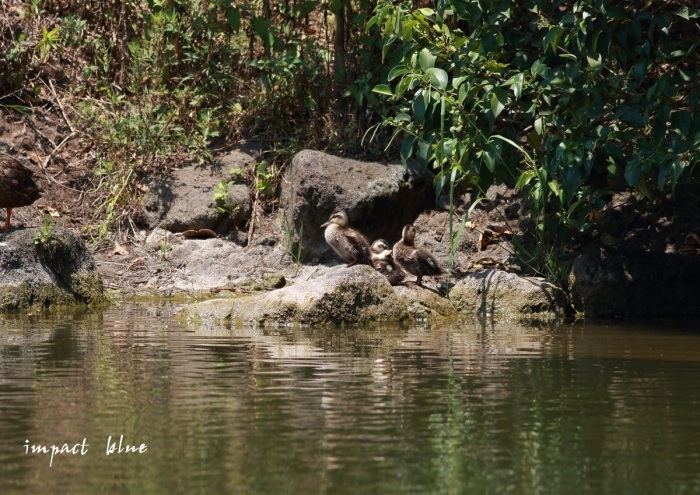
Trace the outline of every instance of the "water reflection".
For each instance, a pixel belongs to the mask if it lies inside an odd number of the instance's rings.
[[[5,315],[0,320],[0,478],[4,493],[42,492],[75,493],[370,493],[691,492],[700,490],[699,386],[700,340],[693,323],[616,325],[568,324],[499,325],[491,321],[476,321],[449,327],[342,329],[288,328],[184,328],[174,316],[175,307],[124,305],[105,310],[43,316]],[[58,455],[50,468],[47,456],[24,453],[25,440],[46,445],[78,442],[87,437],[91,449],[86,456]],[[149,446],[145,454],[105,455],[106,440],[123,436],[125,442]]]

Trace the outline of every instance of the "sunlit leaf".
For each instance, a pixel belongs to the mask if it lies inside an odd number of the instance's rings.
[[[433,54],[427,48],[423,48],[419,54],[419,66],[424,72],[428,72],[429,69],[434,68],[437,57]]]
[[[447,87],[448,81],[448,77],[447,73],[443,70],[438,68],[431,68],[426,71],[429,78],[431,84],[439,89],[443,90]]]
[[[371,90],[375,93],[381,94],[383,95],[392,96],[393,94],[392,90],[391,89],[388,85],[382,84],[378,84]]]

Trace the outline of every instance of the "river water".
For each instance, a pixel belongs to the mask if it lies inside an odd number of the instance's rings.
[[[360,329],[187,327],[176,317],[174,304],[124,304],[75,313],[0,315],[0,493],[269,494],[700,493],[700,327],[697,322],[573,323],[522,325],[478,321],[448,326],[377,327]]]

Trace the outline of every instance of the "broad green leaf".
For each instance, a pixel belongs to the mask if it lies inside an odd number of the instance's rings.
[[[514,95],[516,99],[520,98],[522,94],[522,90],[524,78],[524,73],[518,73],[503,84],[513,90]]]
[[[554,194],[555,196],[561,200],[563,200],[562,194],[562,190],[559,184],[556,180],[552,180],[547,183],[547,184],[549,188]]]
[[[412,104],[412,109],[416,122],[422,126],[425,122],[425,115],[428,105],[425,97],[425,93],[420,91],[414,96]]]
[[[378,84],[371,90],[375,93],[382,94],[382,95],[393,96],[393,93],[391,89],[388,85],[382,84]]]
[[[495,168],[496,161],[496,157],[494,153],[490,150],[481,150],[481,157],[483,161],[489,170],[489,171],[494,172]]]
[[[559,39],[563,31],[563,29],[557,26],[552,26],[549,30],[545,36],[543,43],[545,50],[548,45],[550,46],[553,53],[556,53]]]
[[[687,136],[690,130],[692,120],[690,113],[684,110],[680,110],[673,113],[671,120],[673,129],[678,131],[681,136]]]
[[[413,147],[416,139],[415,136],[407,136],[403,141],[401,145],[400,152],[401,161],[406,168],[407,162],[411,156],[413,152]]]
[[[585,55],[588,63],[591,68],[596,69],[602,66],[602,55],[597,53],[595,58],[594,58],[589,55]]]
[[[234,33],[238,33],[240,29],[240,7],[234,7],[226,10],[226,17],[229,24]]]
[[[544,121],[542,117],[538,117],[534,122],[534,126],[535,130],[538,135],[542,136],[544,131]]]
[[[437,57],[430,52],[427,48],[423,48],[420,52],[419,57],[419,65],[422,71],[427,72],[429,69],[434,68]]]
[[[516,183],[515,187],[520,190],[531,182],[537,175],[534,170],[529,169],[522,172]]]
[[[505,109],[505,105],[508,100],[507,95],[502,89],[496,88],[494,90],[490,101],[491,111],[495,119]]]
[[[403,65],[398,65],[393,68],[390,71],[387,77],[387,80],[390,81],[409,72],[409,70]]]
[[[399,82],[396,87],[395,93],[398,97],[399,96],[403,95],[409,88],[411,84],[412,80],[412,76],[407,75],[402,78]]]
[[[631,187],[637,187],[641,177],[641,165],[637,156],[627,165],[624,175],[627,182]]]
[[[431,84],[439,89],[444,90],[446,89],[448,82],[448,77],[447,73],[443,70],[438,68],[431,68],[426,71],[429,78]]]

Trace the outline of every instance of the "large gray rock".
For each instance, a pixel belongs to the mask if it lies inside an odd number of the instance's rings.
[[[206,168],[192,166],[171,170],[169,174],[152,179],[148,186],[148,191],[142,199],[142,223],[150,229],[164,228],[172,232],[182,232],[187,230],[210,229],[222,234],[232,227],[236,227],[249,218],[251,214],[251,204],[250,193],[247,186],[242,184],[231,184],[228,188],[228,193],[225,203],[229,214],[219,210],[214,200],[216,186],[222,181],[232,179],[228,171],[232,168],[245,168],[255,157],[237,149],[221,158],[220,163]]]
[[[304,150],[296,155],[285,178],[281,199],[284,214],[297,233],[303,225],[302,260],[315,261],[335,258],[333,252],[325,243],[321,226],[335,209],[341,208],[347,211],[351,225],[361,231],[371,240],[382,237],[393,243],[399,239],[403,226],[413,221],[421,211],[431,206],[434,201],[434,191],[431,173],[412,167],[407,169],[399,163],[362,162],[333,156],[318,151]]]
[[[231,321],[235,323],[260,324],[279,324],[296,323],[317,325],[330,324],[362,324],[380,321],[396,322],[405,320],[409,317],[405,305],[396,295],[385,277],[370,267],[362,265],[349,268],[339,267],[329,271],[325,276],[266,293],[243,297],[238,299],[212,300],[187,306],[184,311],[188,319],[195,319],[201,322]]]
[[[569,277],[569,287],[575,309],[589,317],[688,316],[700,316],[700,259],[693,257],[675,254],[655,253],[606,247],[581,255],[574,261]]]
[[[499,270],[491,269],[470,273],[464,278],[459,280],[450,292],[450,297],[456,309],[463,315],[496,316],[511,318],[531,317],[544,318],[566,315],[567,306],[566,293],[544,279],[533,277],[522,277],[515,274]]]
[[[46,306],[67,304],[100,302],[103,298],[103,284],[94,261],[81,238],[71,230],[62,228],[55,228],[39,242],[35,242],[36,229],[11,230],[7,232],[0,232],[0,310],[15,309],[36,305]]]

